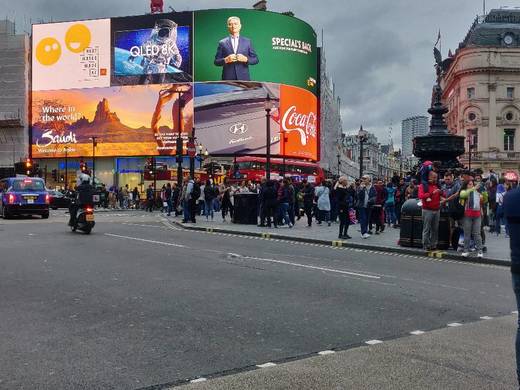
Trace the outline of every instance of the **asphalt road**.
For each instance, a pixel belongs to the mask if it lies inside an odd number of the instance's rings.
[[[138,389],[164,384],[175,385],[192,378],[236,371],[265,362],[281,362],[305,357],[318,351],[350,348],[374,339],[383,340],[398,338],[414,330],[429,330],[445,327],[447,323],[477,321],[480,317],[510,314],[515,307],[507,268],[453,262],[235,236],[184,231],[166,226],[157,217],[138,212],[96,214],[97,224],[91,235],[75,234],[68,230],[63,213],[59,212],[47,219],[0,221],[0,389],[57,389],[68,388]]]

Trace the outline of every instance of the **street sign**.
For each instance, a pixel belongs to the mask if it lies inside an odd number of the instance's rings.
[[[187,144],[187,148],[188,156],[191,157],[195,157],[196,153],[196,147],[194,142],[188,142]]]

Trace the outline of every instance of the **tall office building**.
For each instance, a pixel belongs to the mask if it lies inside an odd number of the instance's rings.
[[[413,156],[413,139],[418,136],[427,135],[429,129],[428,122],[428,118],[425,116],[414,116],[404,119],[402,122],[402,149],[403,157],[407,158]]]

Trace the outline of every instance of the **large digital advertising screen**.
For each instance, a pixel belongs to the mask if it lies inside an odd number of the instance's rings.
[[[102,19],[73,22],[33,25],[32,34],[33,43],[32,58],[32,91],[80,88],[105,87],[110,86],[110,77],[111,63],[110,54],[111,50],[110,39],[110,19]]]
[[[161,85],[133,86],[33,92],[32,121],[32,147],[33,157],[39,158],[48,157],[64,157],[66,148],[69,157],[92,156],[92,140],[94,136],[97,141],[96,156],[128,156],[171,155],[175,154],[179,126],[184,139],[190,135],[193,124],[192,84],[165,84]],[[180,120],[179,124],[179,96],[182,101]]]
[[[195,39],[195,81],[231,80],[272,82],[297,86],[317,94],[317,60],[316,33],[308,24],[296,18],[272,12],[238,9],[221,9],[219,10],[198,11],[194,12]]]
[[[112,85],[161,84],[175,82],[187,82],[192,81],[191,39],[192,31],[192,12],[116,18],[112,19],[111,27],[112,33],[113,60]]]
[[[32,84],[32,152],[34,158],[86,157],[92,155],[92,139],[97,138],[96,157],[175,155],[179,128],[185,142],[194,126],[196,141],[203,145],[212,156],[265,155],[267,142],[265,101],[268,95],[273,104],[269,119],[271,151],[273,155],[312,160],[318,159],[318,143],[317,58],[316,35],[310,26],[297,18],[271,12],[239,9],[216,10],[158,14],[107,19],[33,25]]]

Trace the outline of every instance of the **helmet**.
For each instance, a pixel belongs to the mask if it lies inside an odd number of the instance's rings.
[[[79,183],[86,183],[86,184],[90,183],[90,176],[84,173],[83,173],[79,175],[78,179]]]

